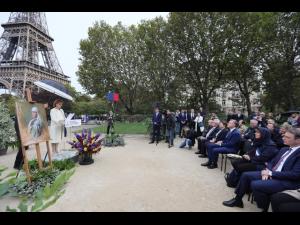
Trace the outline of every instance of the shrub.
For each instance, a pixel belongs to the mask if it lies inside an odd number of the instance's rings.
[[[9,111],[7,107],[4,103],[0,101],[0,149],[7,149],[8,146],[13,143],[16,142],[16,134],[13,121],[10,117]]]

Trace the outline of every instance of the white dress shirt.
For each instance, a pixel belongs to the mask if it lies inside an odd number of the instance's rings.
[[[281,171],[284,164],[291,154],[293,154],[299,147],[300,149],[300,146],[298,146],[290,148],[292,149],[289,153],[285,155],[283,160],[282,160],[280,164],[275,171],[279,172]]]
[[[217,127],[213,127],[213,129],[212,127],[206,135],[206,138],[209,138],[207,137],[211,134],[209,133],[213,133],[211,132]]]

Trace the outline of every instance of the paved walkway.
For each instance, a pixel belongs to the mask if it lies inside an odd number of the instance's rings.
[[[199,165],[207,159],[200,159],[194,153],[197,149],[185,150],[175,147],[168,149],[166,143],[161,143],[157,146],[154,144],[150,145],[146,136],[142,135],[125,135],[126,147],[104,148],[98,154],[94,155],[95,163],[87,166],[77,166],[76,171],[66,186],[66,193],[53,205],[44,211],[231,211],[240,212],[259,211],[255,205],[247,201],[247,196],[244,197],[245,208],[229,208],[222,205],[222,201],[230,199],[234,196],[233,189],[226,186],[224,178],[224,173],[218,169],[210,170]],[[8,155],[0,157],[0,164],[5,165],[12,166],[16,152],[10,152]],[[0,210],[4,210],[7,203],[14,203],[10,198],[0,199]],[[34,149],[28,151],[31,158],[34,156]],[[179,145],[180,139],[176,139],[175,144]]]

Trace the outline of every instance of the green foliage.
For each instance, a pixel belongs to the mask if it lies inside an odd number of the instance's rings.
[[[9,191],[9,187],[11,183],[15,181],[16,172],[15,171],[11,172],[8,174],[2,177],[2,172],[3,172],[8,168],[0,165],[0,197],[8,193]]]
[[[65,170],[69,170],[75,167],[75,162],[71,159],[67,159],[65,160],[57,160],[52,162],[54,168],[56,168],[61,171]]]
[[[108,147],[117,146],[124,146],[125,144],[124,138],[122,137],[118,134],[110,133],[112,134],[106,135],[105,139],[104,137],[103,145]]]
[[[5,102],[9,111],[9,114],[12,116],[16,115],[15,114],[15,103],[18,99],[19,100],[21,99],[18,97],[7,94],[4,94],[0,95],[0,102],[1,100]]]
[[[37,169],[38,167],[36,160],[29,161],[31,172],[32,178],[32,182],[29,186],[25,175],[21,175],[16,180],[16,172],[14,171],[10,173],[5,176],[0,178],[0,197],[6,194],[10,193],[11,196],[14,196],[22,198],[20,202],[16,209],[7,206],[5,211],[12,212],[37,212],[42,210],[48,207],[56,202],[57,200],[64,192],[62,189],[65,184],[75,172],[75,164],[72,160],[68,159],[67,160],[57,161],[53,161],[53,168],[48,168],[41,171]],[[0,177],[4,171],[8,168],[0,165]]]
[[[122,134],[146,134],[147,132],[147,128],[148,124],[146,124],[143,122],[135,122],[131,123],[127,122],[115,122],[114,125],[114,129],[115,133]],[[94,128],[93,131],[96,133],[106,133],[106,126],[104,125]]]
[[[16,134],[13,121],[10,117],[9,111],[6,104],[4,102],[0,101],[0,150],[6,149],[7,148],[9,144],[14,143],[16,140]]]
[[[24,177],[17,179],[15,183],[14,184],[10,186],[10,190],[13,194],[17,194],[21,197],[35,198],[34,197],[39,191],[47,186],[47,185],[52,184],[60,172],[58,169],[54,168],[49,168],[41,171],[37,169],[32,171],[31,172],[32,178],[32,182],[30,185]]]
[[[74,168],[70,170],[64,170],[60,172],[58,176],[52,181],[47,183],[44,187],[37,189],[38,191],[33,194],[35,195],[26,194],[22,199],[20,203],[17,208],[18,209],[13,209],[8,206],[7,205],[6,211],[13,212],[29,212],[27,211],[34,212],[38,212],[48,207],[56,202],[57,200],[64,192],[62,189],[65,184],[75,172]],[[48,172],[43,174],[46,178],[48,176]],[[59,172],[59,170],[57,169],[52,169],[55,170]],[[44,178],[39,178],[39,180],[43,179]]]
[[[138,25],[126,27],[120,23],[113,27],[102,21],[89,28],[88,38],[80,42],[81,62],[77,73],[79,81],[89,93],[104,96],[106,92],[112,90],[120,92],[120,99],[121,113],[125,109],[128,114],[149,112],[155,103],[159,102],[161,106],[173,110],[179,107],[192,107],[199,110],[200,105],[205,111],[217,109],[214,101],[217,89],[223,88],[238,91],[243,101],[237,103],[246,107],[249,114],[252,104],[249,97],[256,92],[265,91],[264,104],[272,110],[289,109],[300,105],[300,101],[297,94],[300,90],[300,65],[299,61],[300,53],[300,13],[246,12],[172,12],[166,20],[159,17],[151,20],[143,21]],[[78,108],[94,108],[85,102]]]
[[[299,108],[300,104],[299,96],[300,86],[300,65],[299,61],[300,53],[300,12],[286,12],[284,13],[274,13],[273,20],[274,25],[270,27],[269,31],[272,36],[266,43],[268,47],[269,51],[268,57],[266,59],[267,68],[263,71],[263,76],[265,83],[264,90],[265,88],[264,102],[265,106],[270,110],[277,112],[284,111],[292,109]]]
[[[61,171],[65,170],[69,170],[75,167],[75,162],[71,159],[67,159],[63,160],[56,160],[52,161],[52,164],[53,168],[57,169]],[[28,161],[29,166],[30,170],[37,170],[38,168],[38,164],[36,159]],[[47,162],[46,161],[45,166],[49,166],[49,163]]]

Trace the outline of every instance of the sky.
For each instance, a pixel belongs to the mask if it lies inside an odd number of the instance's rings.
[[[81,39],[86,39],[87,37],[88,28],[92,26],[97,21],[103,20],[110,25],[115,25],[120,21],[124,25],[128,26],[134,24],[138,24],[143,20],[152,19],[158,16],[167,17],[168,13],[166,12],[46,12],[46,17],[50,36],[54,39],[53,46],[63,71],[66,75],[70,77],[71,85],[75,87],[79,92],[85,92],[77,80],[76,72],[78,68],[80,55],[79,54],[79,43]],[[0,12],[0,23],[2,24],[8,21],[10,12]],[[2,35],[3,31],[3,27],[0,27],[0,34]]]

